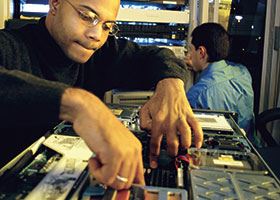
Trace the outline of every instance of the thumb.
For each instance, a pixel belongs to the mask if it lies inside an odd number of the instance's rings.
[[[88,164],[88,165],[90,172],[98,181],[107,185],[111,185],[114,182],[116,174],[112,173],[111,172],[110,174],[111,170],[106,169],[107,167],[101,164],[97,157],[93,157],[89,159]],[[107,174],[106,172],[107,170]]]
[[[95,176],[98,176],[98,170],[101,170],[99,169],[103,166],[102,165],[98,160],[96,157],[91,157],[88,161],[88,166],[91,173],[96,179],[97,177]]]

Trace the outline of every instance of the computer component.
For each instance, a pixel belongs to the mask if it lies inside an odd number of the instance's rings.
[[[12,166],[3,173],[0,180],[1,181],[0,188],[0,199],[64,199],[72,192],[72,188],[81,183],[80,180],[86,178],[88,174],[87,171],[87,162],[92,153],[81,138],[76,136],[69,136],[53,134],[47,137],[35,154],[33,154],[30,160],[20,160],[21,162],[25,161],[20,169],[17,170],[17,173],[8,173],[16,166]]]
[[[245,152],[226,150],[199,149],[191,148],[188,151],[189,159],[192,167],[196,168],[205,169],[219,169],[235,171],[247,171],[265,174],[269,173],[268,172],[266,166],[262,162],[254,153],[250,152],[249,153]]]
[[[127,120],[127,122],[132,123],[140,123],[137,121],[139,118],[139,111],[141,107],[138,105],[127,105],[111,104],[107,104],[107,105],[113,113],[120,121],[124,121]]]
[[[183,24],[169,23],[171,24],[165,23],[143,22],[119,22],[117,23],[120,29],[120,31],[118,34],[119,37],[141,38],[151,38],[179,40],[185,40],[187,36],[188,29],[187,25]]]
[[[148,101],[152,96],[155,93],[152,91],[125,91],[113,90],[112,93],[112,103],[115,104],[132,105],[142,105]]]
[[[223,134],[204,131],[204,139],[203,143],[202,148],[207,149],[227,150],[235,151],[250,152],[252,151],[252,149],[247,141],[243,136],[233,135]]]
[[[104,188],[104,186],[100,186],[99,184],[93,184],[95,185],[90,184],[84,191],[81,195],[81,199],[108,200],[145,200],[158,200],[156,199],[163,200],[184,200],[188,199],[188,195],[186,190],[163,187],[143,186],[134,184],[130,189],[118,191],[111,188]]]
[[[186,190],[163,187],[143,186],[132,186],[131,191],[132,195],[132,199],[155,199],[162,200],[166,199],[179,200],[184,200],[188,199],[188,195]]]
[[[234,132],[232,128],[228,122],[223,114],[215,114],[195,113],[195,116],[198,120],[203,130],[210,131],[215,131],[230,132],[228,133]]]
[[[194,169],[190,171],[190,193],[191,199],[195,200],[216,199],[234,199],[238,200],[245,199],[275,199],[275,200],[280,198],[280,188],[273,178],[266,175],[256,174],[249,174],[245,173],[221,171],[200,169]]]
[[[180,150],[177,156],[173,157],[167,154],[167,142],[163,136],[158,163],[158,168],[152,169],[149,165],[149,146],[151,137],[150,133],[140,128],[139,113],[140,106],[134,105],[109,104],[108,106],[116,116],[141,142],[143,147],[142,151],[144,168],[144,176],[147,187],[133,185],[128,191],[116,191],[97,182],[89,174],[87,167],[87,160],[93,155],[80,137],[74,131],[71,123],[63,122],[50,131],[50,135],[42,142],[35,154],[31,154],[31,159],[27,159],[28,163],[22,164],[20,169],[9,171],[16,172],[13,176],[2,174],[0,181],[6,179],[5,184],[0,183],[0,199],[103,199],[109,197],[115,199],[142,199],[146,197],[157,199],[188,199],[192,200],[219,199],[279,199],[280,191],[280,183],[240,130],[230,114],[221,112],[196,110],[196,114],[205,114],[204,119],[209,115],[215,119],[218,115],[224,116],[223,120],[233,129],[224,131],[216,130],[204,130],[204,141],[202,149],[190,148],[186,150]]]

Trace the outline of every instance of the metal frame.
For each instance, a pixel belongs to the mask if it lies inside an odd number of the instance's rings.
[[[267,2],[266,19],[265,24],[264,45],[262,70],[261,89],[260,93],[259,112],[266,110],[273,107],[279,106],[279,86],[276,85],[279,83],[279,77],[277,77],[277,73],[279,73],[280,59],[280,51],[274,49],[275,43],[274,43],[276,39],[275,36],[276,27],[280,27],[280,2],[276,0],[268,0]],[[278,83],[276,82],[278,78]],[[278,102],[276,101],[278,98]]]

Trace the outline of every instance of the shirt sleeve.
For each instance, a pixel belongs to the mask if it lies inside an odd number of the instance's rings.
[[[208,97],[207,98],[206,88],[199,84],[195,84],[197,85],[194,85],[188,90],[187,95],[188,100],[192,108],[199,109],[210,109],[210,106],[208,105],[209,101],[207,101]]]

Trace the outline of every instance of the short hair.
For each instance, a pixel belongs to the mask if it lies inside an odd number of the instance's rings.
[[[230,42],[229,35],[222,25],[221,25],[217,23],[205,23],[196,27],[193,31],[191,35],[192,37],[192,44],[194,45],[197,50],[199,46],[203,46],[206,48],[208,56],[208,62],[213,62],[225,59],[228,56],[230,47]]]

